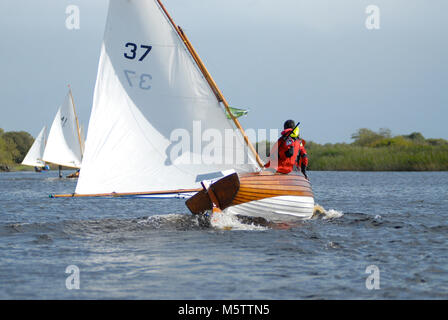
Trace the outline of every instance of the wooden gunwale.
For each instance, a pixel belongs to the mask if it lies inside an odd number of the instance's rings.
[[[250,193],[241,193],[236,195],[232,202],[236,200],[243,200],[250,201],[276,197],[285,196],[313,197],[313,196],[312,192],[308,192],[304,191],[305,192],[293,193],[256,193],[258,194]]]
[[[311,186],[308,184],[298,184],[300,183],[294,184],[283,184],[279,183],[267,184],[249,184],[245,183],[241,186],[244,188],[248,188],[262,190],[268,189],[267,190],[273,189],[276,190],[295,190],[303,188],[311,189]]]
[[[302,175],[294,174],[287,174],[289,175],[281,174],[273,174],[269,175],[260,173],[251,173],[249,174],[243,174],[239,175],[239,178],[241,182],[250,181],[267,181],[271,182],[276,181],[303,181],[309,183]]]
[[[274,173],[266,174],[266,172],[254,172],[252,173],[243,173],[239,175],[240,179],[261,178],[267,178],[269,179],[274,177],[280,179],[288,179],[305,178],[301,175],[295,173],[285,174]]]
[[[242,188],[241,186],[238,192],[245,193],[261,193],[268,194],[270,193],[275,194],[288,193],[288,194],[292,193],[311,192],[312,194],[312,189],[303,187],[299,188],[289,187],[291,188],[274,188],[270,189],[262,188],[264,189],[258,188],[248,188],[243,186]]]
[[[245,184],[260,184],[265,185],[278,184],[287,185],[304,184],[309,185],[309,182],[304,180],[293,179],[283,180],[277,180],[259,179],[261,180],[253,179],[240,179],[241,182]]]
[[[279,196],[313,196],[312,192],[308,191],[301,191],[297,192],[287,191],[288,192],[282,191],[275,191],[259,192],[253,193],[255,192],[247,192],[241,191],[236,195],[234,199],[239,198],[248,198],[246,199],[255,198],[265,198]]]
[[[301,176],[282,177],[280,176],[265,176],[261,175],[259,176],[254,176],[246,177],[242,176],[241,175],[240,180],[246,181],[244,180],[257,180],[274,181],[278,181],[299,180],[306,180],[304,179],[300,179]]]

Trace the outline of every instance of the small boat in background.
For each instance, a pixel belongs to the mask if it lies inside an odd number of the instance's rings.
[[[36,172],[40,172],[43,170],[47,170],[50,168],[46,164],[44,160],[42,160],[47,141],[46,126],[44,126],[39,133],[28,152],[23,160],[21,164],[23,165],[30,166],[34,167]]]
[[[59,176],[62,177],[62,167],[66,167],[80,169],[83,156],[83,142],[81,133],[79,128],[79,124],[75,109],[73,96],[70,88],[63,103],[59,108],[56,114],[51,127],[44,153],[42,158],[44,162],[55,164],[59,166]]]

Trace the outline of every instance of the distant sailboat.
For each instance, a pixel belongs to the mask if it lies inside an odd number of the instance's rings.
[[[37,171],[41,171],[46,165],[45,161],[42,160],[46,144],[47,138],[46,130],[46,126],[44,126],[34,141],[32,145],[27,154],[21,164],[34,167]]]
[[[82,147],[83,143],[81,137],[78,120],[75,109],[72,93],[70,89],[63,103],[59,108],[53,121],[49,134],[48,139],[42,159],[46,162],[59,165],[60,170],[62,166],[79,169],[81,166],[83,155]]]
[[[81,141],[81,149],[83,155],[85,148],[85,131],[83,126],[81,125],[80,124],[79,129]]]
[[[231,108],[180,27],[176,26],[160,0],[115,0],[109,2],[109,10],[101,52],[82,168],[74,194],[53,195],[59,197],[121,196],[189,197],[196,193],[187,204],[192,213],[202,213],[213,208],[230,209],[236,214],[255,215],[259,212],[270,217],[310,217],[313,212],[314,200],[310,184],[302,175],[280,175],[262,171],[263,164],[236,117],[248,113],[244,110]],[[223,155],[226,161],[212,161],[201,153],[202,132],[213,132],[216,136],[225,137],[229,129],[234,135],[233,144],[214,144],[214,155]],[[179,148],[178,135],[172,133],[182,133],[188,136],[188,148]],[[235,154],[244,155],[244,161],[236,161]],[[225,177],[210,185],[206,180]]]

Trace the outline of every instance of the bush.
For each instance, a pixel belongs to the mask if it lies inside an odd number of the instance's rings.
[[[14,162],[21,163],[32,145],[34,141],[34,139],[29,133],[24,131],[16,132],[7,132],[2,134],[2,139],[15,148],[16,150],[12,155]]]
[[[329,144],[321,145],[310,141],[307,145],[307,149],[310,159],[309,170],[315,170],[386,171],[443,171],[448,170],[448,141],[441,139],[425,139],[421,133],[416,132],[406,135],[391,137],[389,129],[381,129],[378,133],[368,129],[363,128],[358,130],[352,137],[355,141],[351,144]]]
[[[28,133],[23,131],[17,132],[4,132],[4,130],[0,128],[0,171],[9,170],[10,167],[15,165],[21,163],[26,155],[32,144],[34,142],[34,138]]]
[[[378,133],[366,128],[360,128],[356,133],[352,134],[351,138],[354,139],[353,145],[364,146],[370,146],[378,141],[382,139],[389,138],[391,137],[391,132],[390,130],[385,128],[381,128]]]

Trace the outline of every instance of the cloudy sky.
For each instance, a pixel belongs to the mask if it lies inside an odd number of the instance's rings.
[[[182,26],[231,105],[250,109],[249,115],[240,121],[245,128],[278,128],[289,118],[301,121],[301,131],[304,138],[321,143],[350,142],[350,135],[360,128],[390,128],[393,134],[406,134],[417,131],[429,138],[448,138],[448,22],[446,18],[448,1],[443,0],[226,0],[165,0],[164,3],[178,25]],[[108,4],[108,0],[1,0],[0,5],[0,97],[0,127],[6,130],[25,130],[36,136],[44,124],[50,126],[57,109],[64,99],[69,83],[72,87],[78,116],[85,128],[88,124]],[[80,30],[66,29],[66,7],[74,4],[80,8]],[[366,29],[366,7],[376,5],[380,10],[380,29]]]

